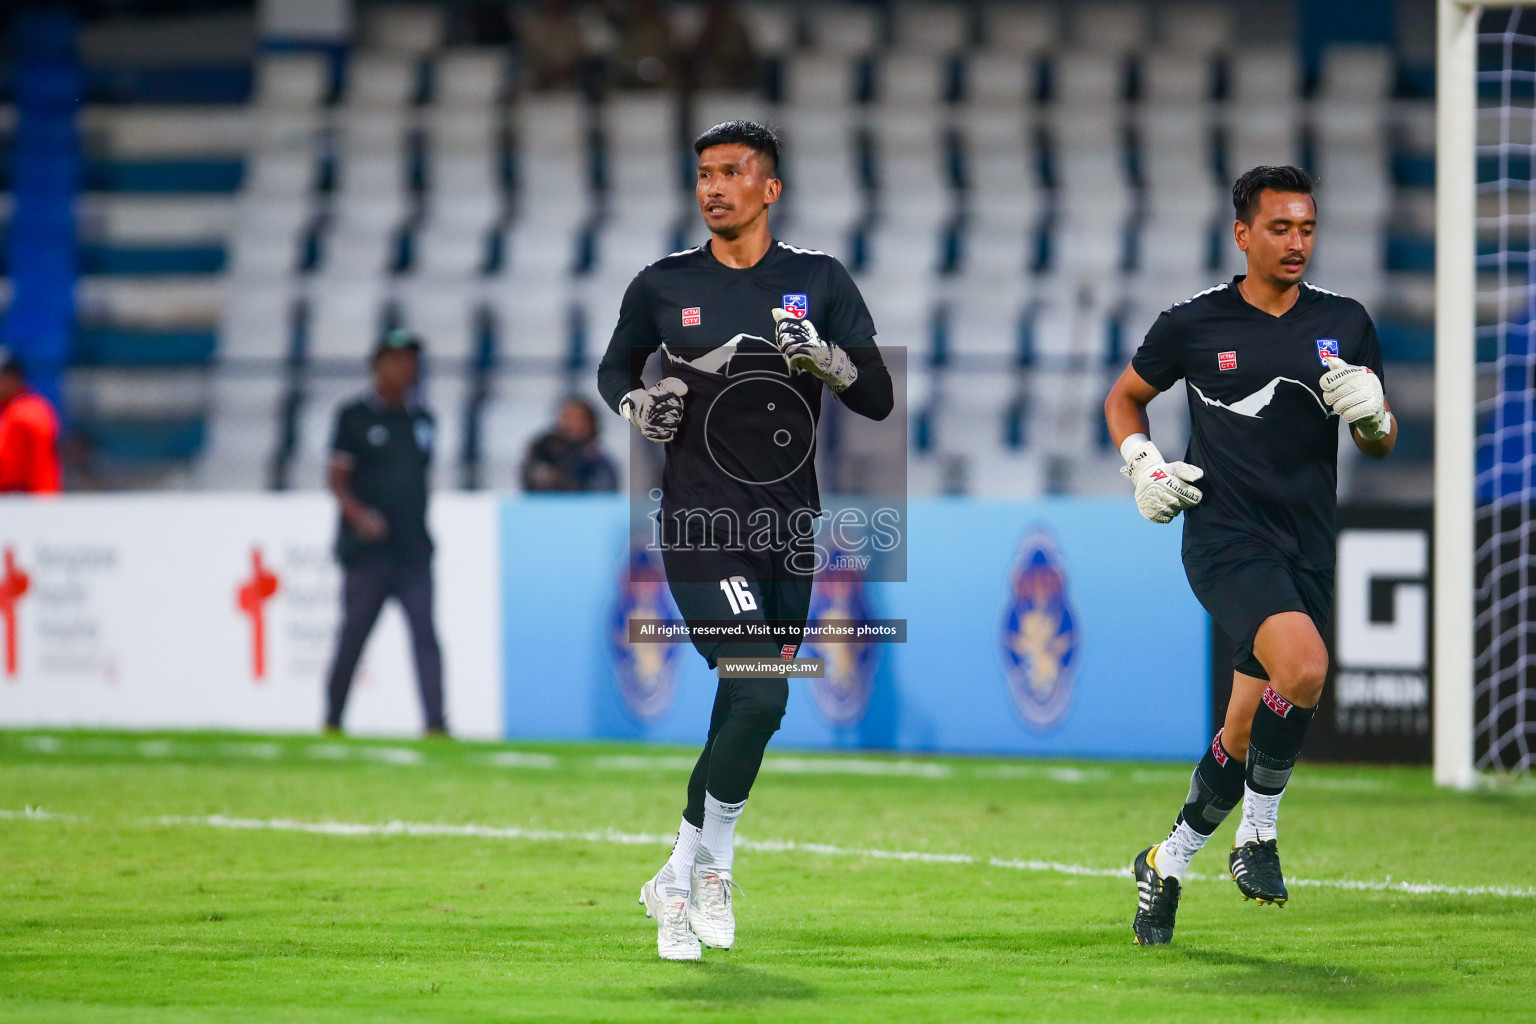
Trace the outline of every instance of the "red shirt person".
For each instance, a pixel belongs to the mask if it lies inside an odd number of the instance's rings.
[[[0,346],[0,493],[59,493],[62,489],[62,473],[58,450],[59,420],[56,412],[48,400],[27,386],[20,364],[8,348]]]

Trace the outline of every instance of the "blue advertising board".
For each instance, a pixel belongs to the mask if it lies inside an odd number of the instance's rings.
[[[811,617],[905,619],[907,643],[808,645],[801,656],[825,657],[828,679],[792,681],[790,705],[775,746],[1114,758],[1198,757],[1210,737],[1208,618],[1188,590],[1179,557],[1180,529],[1145,523],[1129,501],[1067,498],[1014,503],[941,498],[909,502],[908,582],[875,584],[844,575],[818,581]],[[634,739],[692,745],[702,743],[717,683],[690,644],[628,644],[625,617],[666,618],[673,613],[658,567],[645,560],[630,574],[627,502],[621,497],[550,497],[509,498],[501,510],[506,730],[511,738]]]

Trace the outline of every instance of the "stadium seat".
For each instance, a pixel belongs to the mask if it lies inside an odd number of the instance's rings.
[[[882,40],[883,26],[880,13],[874,6],[834,1],[813,6],[808,9],[810,42],[813,47],[823,53],[851,56],[863,56],[877,49]]]
[[[781,100],[787,106],[810,106],[839,108],[852,102],[855,96],[858,64],[843,53],[798,53],[783,60]]]
[[[854,121],[848,108],[824,108],[788,108],[781,110],[786,145],[784,202],[793,218],[794,238],[816,240],[795,243],[847,256],[849,234],[865,214],[867,204],[855,149]]]
[[[1017,407],[1020,397],[1020,380],[1016,373],[981,370],[947,371],[940,380],[939,395],[931,417],[934,450],[967,461],[980,453],[1002,451],[1007,448],[1007,422],[1009,414]]]
[[[429,219],[415,234],[413,240],[414,251],[413,272],[426,279],[462,279],[478,275],[486,266],[491,221],[468,217],[461,218],[450,215]]]
[[[1032,94],[1034,86],[1032,61],[1018,53],[982,51],[965,60],[963,94],[966,102],[977,107],[986,106],[1015,107],[1026,103]]]
[[[310,193],[317,183],[318,175],[317,161],[312,153],[302,150],[278,149],[261,149],[251,155],[244,181],[245,191],[249,194],[269,196],[283,200]]]
[[[1019,365],[1023,357],[1022,329],[1025,298],[1018,278],[1001,282],[960,282],[953,287],[947,309],[945,334],[949,361],[959,370],[1000,370]]]
[[[876,96],[878,103],[887,108],[911,110],[942,103],[946,98],[948,92],[950,63],[946,58],[934,55],[893,53],[878,64]]]
[[[423,377],[421,387],[423,402],[433,414],[435,427],[431,471],[431,487],[452,490],[462,488],[467,420],[471,390],[469,375],[460,367],[439,365],[435,357]]]
[[[609,98],[599,109],[599,119],[605,142],[605,174],[610,206],[621,210],[627,215],[668,223],[675,219],[682,199],[683,176],[679,136],[680,118],[676,102],[666,95],[617,95]]]
[[[1121,55],[1139,52],[1145,48],[1150,34],[1147,6],[1135,0],[1085,0],[1070,6],[1073,46]]]
[[[596,234],[594,274],[602,277],[623,279],[624,286],[642,268],[676,250],[675,225],[656,223],[648,219],[628,219],[621,215],[606,219]]]
[[[1226,160],[1227,177],[1234,179],[1249,168],[1261,165],[1294,165],[1300,163],[1300,123],[1295,109],[1283,104],[1270,109],[1236,108],[1229,110],[1226,122]]]
[[[309,108],[322,104],[330,89],[330,62],[324,55],[316,53],[271,53],[262,55],[256,66],[255,103],[262,108]]]
[[[295,287],[288,279],[280,279],[261,282],[231,280],[227,282],[219,331],[217,355],[222,362],[265,362],[275,364],[288,358],[293,346]]]
[[[319,108],[254,107],[250,111],[246,141],[250,144],[250,152],[257,153],[271,151],[316,152],[324,126],[324,110]]]
[[[991,287],[1000,282],[1020,282],[1033,268],[1036,261],[1036,238],[1033,221],[1014,223],[1011,215],[998,224],[985,222],[979,214],[971,218],[971,223],[962,236],[959,248],[961,274],[965,280],[984,281]],[[990,209],[986,202],[978,202],[975,207],[982,212]]]
[[[583,278],[576,291],[576,307],[582,344],[579,351],[572,354],[580,357],[579,365],[586,371],[596,367],[604,352],[616,326],[624,293],[640,266],[636,264],[617,267],[607,276]]]
[[[799,7],[788,3],[763,0],[747,0],[738,5],[738,13],[748,28],[756,48],[765,55],[776,56],[787,52],[797,44],[800,30]]]
[[[420,66],[414,57],[404,54],[364,51],[350,58],[347,73],[347,81],[343,99],[348,106],[360,108],[374,107],[381,108],[399,107],[409,103],[415,98],[420,83]]]
[[[396,294],[400,324],[418,333],[434,366],[461,370],[473,361],[478,353],[480,334],[480,315],[478,291],[474,282],[449,278],[420,277],[402,283]]]
[[[525,232],[521,238],[547,240],[549,245],[507,247],[525,267],[553,263],[567,273],[576,265],[569,252],[577,230],[591,216],[592,192],[586,186],[592,180],[591,159],[588,143],[590,127],[588,107],[575,95],[552,94],[521,99],[514,108],[517,142],[514,232]]]
[[[898,267],[861,273],[855,280],[875,322],[880,346],[902,348],[912,362],[930,361],[935,311],[935,280],[931,273]]]
[[[1228,63],[1228,87],[1229,101],[1234,107],[1254,110],[1272,109],[1275,105],[1297,100],[1300,96],[1301,72],[1299,57],[1293,49],[1265,48],[1245,48]]]
[[[427,4],[387,3],[365,9],[365,40],[369,47],[411,55],[422,55],[439,48],[443,43],[445,31],[443,7]]]
[[[958,112],[957,127],[963,154],[964,178],[966,183],[965,202],[972,230],[985,229],[993,233],[1018,234],[1036,226],[1043,207],[1043,195],[1038,173],[1039,162],[1035,144],[1035,131],[1020,108],[981,108],[969,107]]]
[[[1197,107],[1210,101],[1213,94],[1214,77],[1211,62],[1200,54],[1157,52],[1144,55],[1139,62],[1141,100],[1146,104],[1153,105],[1161,104],[1186,108]]]
[[[688,139],[690,146],[693,139],[708,129],[727,120],[747,120],[763,123],[771,120],[768,104],[756,93],[740,92],[701,91],[693,94]]]
[[[485,406],[480,420],[482,478],[485,485],[494,489],[517,490],[521,487],[520,469],[530,443],[553,425],[559,398],[564,389],[565,377],[550,371],[540,372],[521,369],[497,370],[492,376]]]
[[[1053,95],[1058,107],[1077,108],[1089,108],[1095,111],[1102,111],[1118,104],[1123,98],[1126,81],[1126,63],[1118,53],[1077,49],[1057,54],[1053,59],[1054,79]]]
[[[237,279],[246,280],[281,277],[297,269],[302,235],[314,215],[310,199],[301,194],[293,197],[246,197],[238,203],[234,227],[229,240],[226,266]]]
[[[1225,190],[1217,182],[1213,160],[1212,124],[1194,112],[1160,107],[1145,111],[1137,118],[1140,174],[1144,188],[1144,207],[1154,216],[1180,214],[1200,218],[1207,217],[1220,208]]]
[[[504,363],[509,360],[548,372],[565,365],[570,359],[572,342],[573,299],[570,286],[564,279],[531,286],[494,287],[490,292],[489,301],[495,324],[497,359]]]
[[[961,51],[969,44],[972,29],[970,9],[965,5],[930,2],[900,2],[893,7],[895,49],[901,53],[949,56]]]
[[[307,359],[311,362],[363,365],[383,326],[384,289],[381,279],[371,276],[339,279],[318,275],[310,280],[307,292]]]
[[[432,65],[432,100],[437,106],[445,108],[475,108],[492,106],[500,100],[506,85],[506,57],[503,51],[493,48],[456,48],[439,53]]]
[[[1174,2],[1162,6],[1159,12],[1160,38],[1163,48],[1180,54],[1210,55],[1227,52],[1232,48],[1235,37],[1235,12],[1232,6],[1224,3],[1195,1],[1197,2]]]
[[[986,4],[982,9],[980,40],[983,49],[1000,54],[1015,54],[1034,55],[1053,50],[1060,42],[1060,28],[1056,8],[1046,2],[1019,2],[1015,0],[1000,0]]]
[[[206,438],[193,474],[194,483],[201,489],[225,491],[265,489],[268,485],[279,436],[281,404],[287,388],[285,376],[274,366],[260,369],[236,368],[218,370],[211,376],[209,410]]]
[[[546,288],[561,284],[577,265],[579,255],[577,226],[566,222],[563,210],[557,219],[545,220],[531,213],[525,214],[514,221],[501,236],[502,269],[497,281],[497,288],[512,285]]]
[[[890,109],[874,112],[870,119],[874,132],[875,171],[881,196],[881,219],[886,224],[910,225],[922,232],[931,233],[951,219],[955,211],[955,194],[952,186],[944,127],[937,117],[926,117],[919,111]]]
[[[1396,66],[1392,52],[1387,46],[1342,44],[1337,43],[1324,47],[1318,85],[1318,98],[1330,101],[1348,101],[1382,103],[1391,95],[1395,84]]]
[[[1103,365],[1108,352],[1110,333],[1110,303],[1119,297],[1082,289],[1052,289],[1049,300],[1041,303],[1035,312],[1030,330],[1033,359],[1045,370],[1063,370],[1067,368],[1089,370]]]

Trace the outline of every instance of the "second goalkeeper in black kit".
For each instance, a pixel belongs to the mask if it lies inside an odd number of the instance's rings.
[[[805,624],[809,609],[813,569],[810,547],[820,507],[814,456],[824,385],[853,412],[880,421],[893,407],[892,381],[874,342],[875,325],[850,275],[834,257],[774,240],[767,216],[783,190],[777,175],[779,142],[769,128],[731,120],[698,137],[697,200],[712,237],[702,245],[663,258],[641,270],[626,291],[613,337],[598,369],[603,398],[648,440],[665,445],[660,527],[663,562],[673,596],[686,623],[773,621]],[[640,893],[648,915],[658,920],[658,952],[665,959],[698,959],[702,945],[728,949],[735,941],[732,889],[734,827],[788,702],[786,679],[720,679],[704,749],[690,777],[687,803],[672,855]],[[694,645],[713,669],[721,657],[794,658],[795,642],[694,637]],[[648,388],[640,376],[647,360],[659,350],[662,377]]]

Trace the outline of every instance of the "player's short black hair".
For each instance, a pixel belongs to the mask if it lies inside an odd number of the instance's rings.
[[[1304,169],[1288,165],[1282,166],[1263,165],[1253,168],[1241,175],[1234,184],[1232,194],[1233,207],[1237,219],[1250,225],[1259,210],[1261,193],[1267,190],[1279,192],[1312,196],[1315,204],[1315,179]]]
[[[745,120],[730,120],[715,125],[698,136],[694,143],[695,153],[701,155],[706,148],[722,145],[744,145],[758,153],[766,165],[765,169],[769,176],[776,175],[780,149],[780,140],[773,130],[762,124]]]

